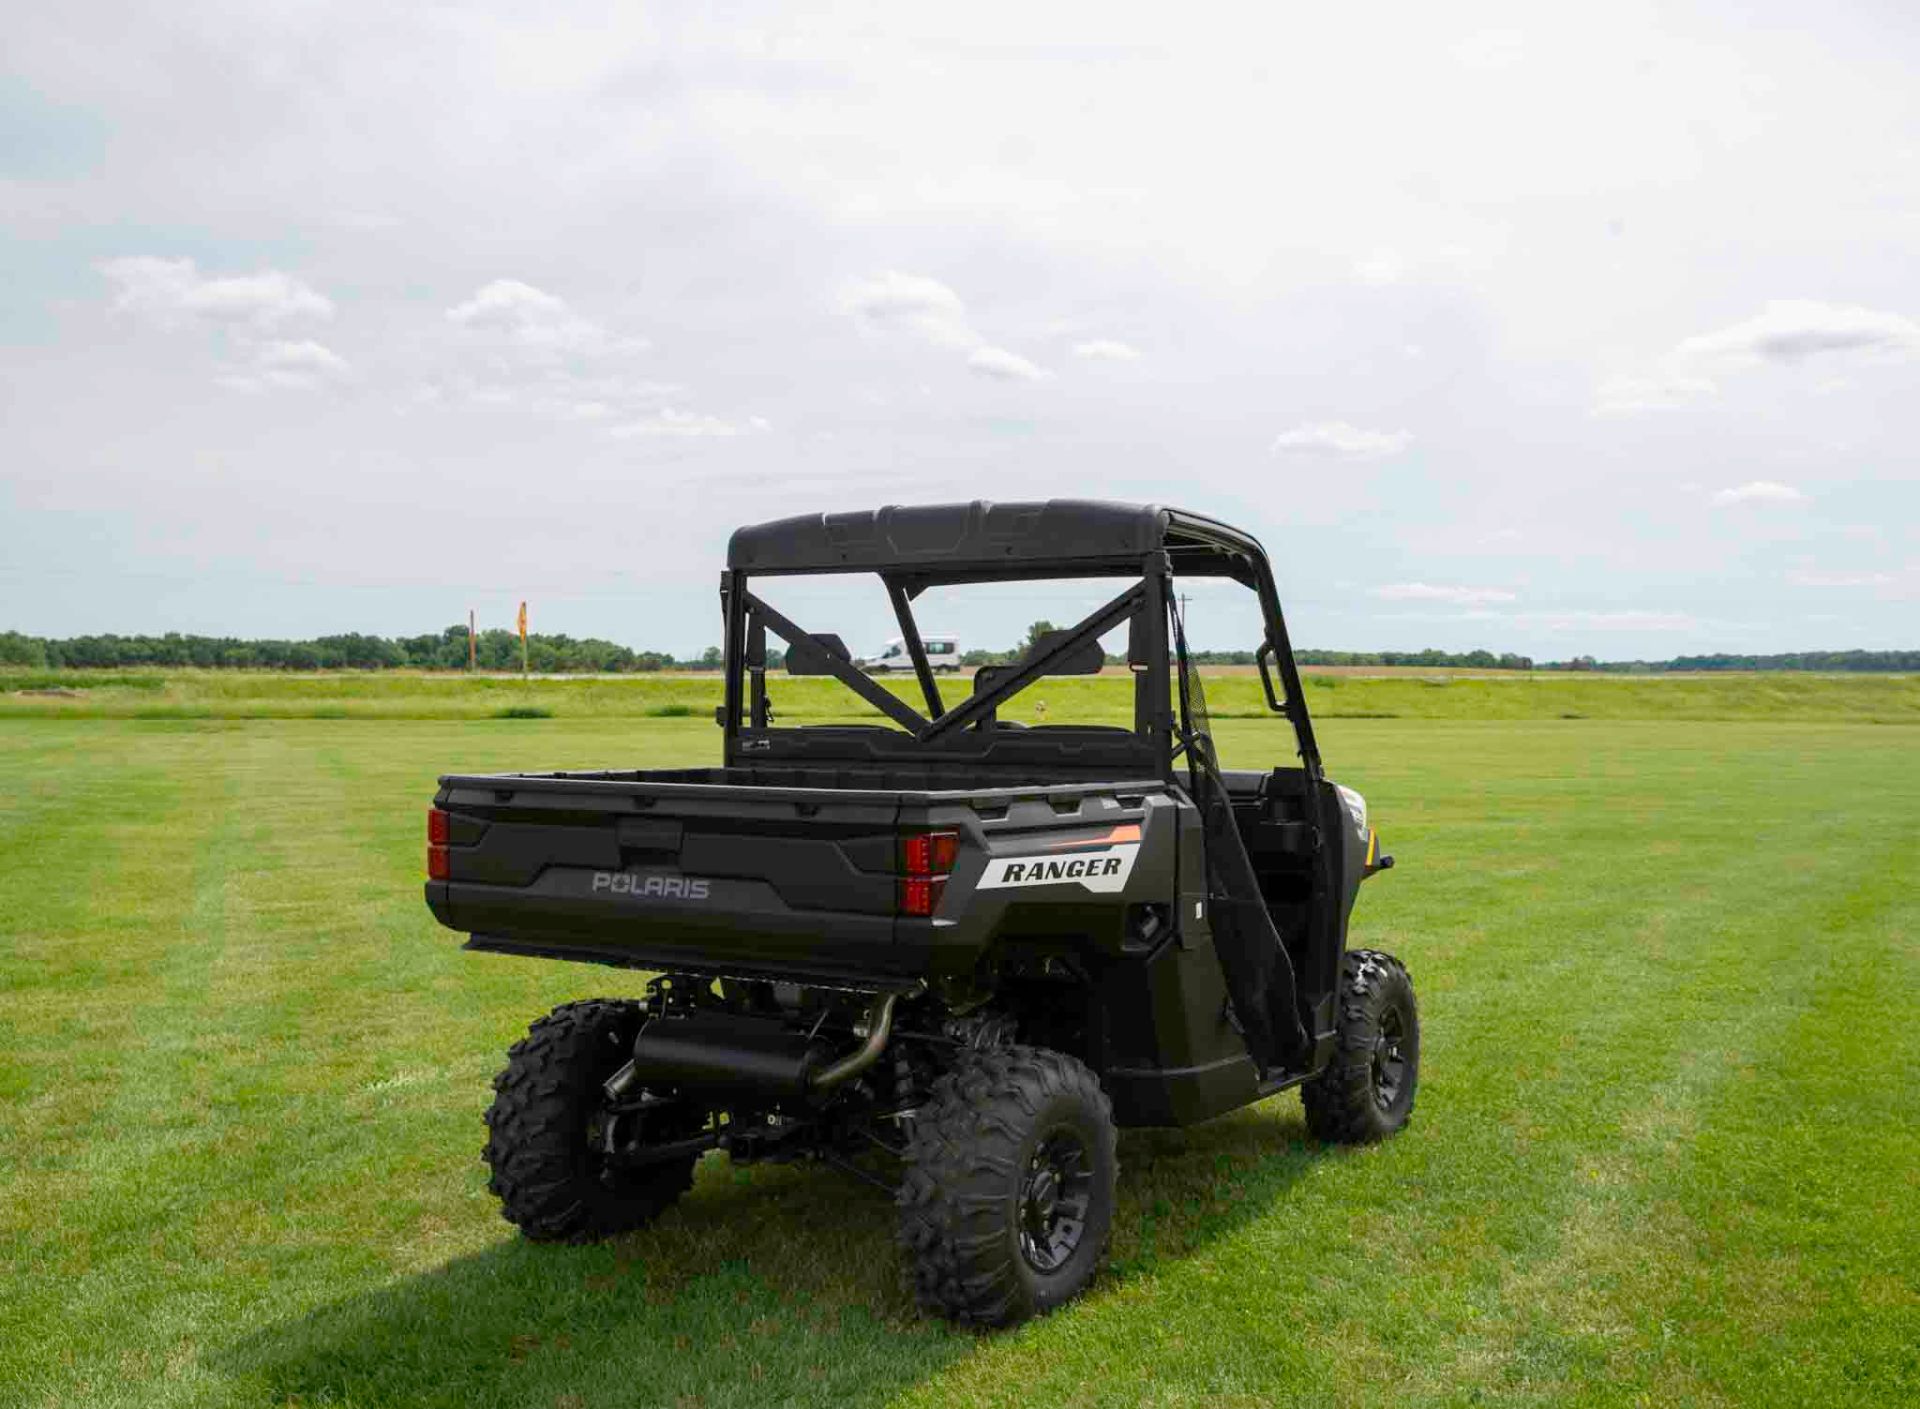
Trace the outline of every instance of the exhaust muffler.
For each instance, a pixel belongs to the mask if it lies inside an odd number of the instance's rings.
[[[637,1086],[699,1092],[798,1095],[828,1090],[860,1074],[877,1061],[888,1045],[897,993],[878,996],[855,1031],[862,1041],[854,1050],[835,1057],[833,1046],[814,1034],[799,1032],[782,1019],[711,1010],[659,1016],[647,1022],[635,1041],[632,1060],[605,1083],[608,1096],[617,1102]]]

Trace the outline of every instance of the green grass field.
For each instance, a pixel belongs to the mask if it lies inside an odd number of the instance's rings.
[[[532,710],[557,719],[709,717],[721,698],[718,675],[549,678],[392,672],[307,675],[233,671],[28,672],[0,670],[0,718],[272,719],[279,718],[486,719]],[[1920,724],[1920,675],[1727,674],[1722,676],[1480,675],[1439,673],[1366,676],[1308,673],[1307,701],[1315,719],[1392,718],[1469,720],[1703,719]],[[1049,679],[1023,693],[1000,717],[1034,721],[1041,705],[1052,721],[1115,720],[1132,716],[1127,680],[1112,673],[1100,677]],[[768,685],[780,718],[792,722],[851,717],[881,718],[832,678],[793,678],[772,671]],[[1243,670],[1206,671],[1208,701],[1215,717],[1258,719],[1268,714],[1257,677]],[[881,682],[918,708],[922,705],[914,683],[894,676]],[[941,681],[950,701],[964,697],[971,683],[966,677]]]
[[[703,718],[622,718],[672,701],[534,686],[546,720],[0,718],[0,1405],[1912,1404],[1920,1396],[1920,729],[1849,721],[1916,719],[1913,683],[1760,680],[1668,714],[1717,707],[1728,719],[1561,719],[1690,682],[1571,682],[1542,718],[1326,718],[1322,741],[1334,773],[1361,788],[1400,867],[1365,888],[1355,942],[1402,955],[1418,984],[1425,1032],[1424,1076],[1411,1128],[1362,1151],[1322,1150],[1307,1139],[1291,1094],[1188,1132],[1127,1132],[1112,1263],[1085,1301],[1010,1334],[982,1338],[916,1320],[900,1287],[885,1197],[823,1169],[735,1169],[709,1158],[692,1195],[659,1228],[585,1250],[519,1243],[482,1186],[480,1142],[488,1081],[507,1043],[551,1004],[638,980],[602,969],[462,954],[419,898],[423,811],[439,771],[645,765],[712,758],[717,731]],[[6,713],[135,713],[108,690],[193,711],[227,686],[105,686],[96,697],[1,696]],[[1220,732],[1230,764],[1257,766],[1284,751],[1276,724],[1228,720]],[[327,696],[349,715],[405,712],[383,678]],[[1762,722],[1747,716],[1780,689],[1827,722]],[[475,713],[526,702],[450,691],[416,712]],[[226,696],[284,705],[326,698],[327,681]],[[1343,680],[1314,702],[1332,715],[1376,682]]]

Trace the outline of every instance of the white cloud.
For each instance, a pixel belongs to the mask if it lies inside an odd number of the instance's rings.
[[[1789,503],[1802,501],[1807,497],[1795,487],[1771,481],[1752,481],[1739,486],[1722,489],[1711,495],[1714,505],[1727,506],[1748,503]]]
[[[1786,581],[1792,585],[1811,588],[1867,588],[1891,585],[1896,579],[1890,574],[1879,572],[1826,572],[1810,570],[1796,570],[1786,573]]]
[[[905,331],[938,346],[966,349],[978,346],[984,341],[970,324],[963,300],[949,287],[933,278],[894,271],[884,271],[877,275],[850,283],[842,289],[841,309],[869,330],[884,333]]]
[[[1038,381],[1049,377],[1051,373],[1026,358],[1002,348],[984,346],[976,349],[970,354],[967,363],[969,370],[981,375],[1000,380]]]
[[[446,310],[447,320],[474,331],[498,335],[537,360],[573,355],[607,355],[643,351],[648,346],[644,339],[616,335],[572,309],[563,299],[516,279],[497,279],[479,288],[469,299]]]
[[[1686,365],[1745,367],[1770,362],[1797,366],[1814,357],[1847,353],[1899,358],[1920,355],[1920,324],[1899,314],[1852,305],[1838,305],[1809,300],[1778,300],[1767,303],[1760,314],[1716,331],[1684,340],[1673,350],[1672,359]]]
[[[247,324],[265,326],[292,319],[329,319],[335,310],[332,302],[298,278],[273,268],[248,275],[209,277],[201,275],[194,260],[133,256],[100,261],[95,267],[117,286],[115,310],[145,316],[166,327],[201,319],[216,324]]]
[[[215,369],[214,381],[230,389],[251,393],[272,390],[314,390],[346,380],[351,373],[347,361],[314,340],[267,337],[268,330],[284,322],[331,319],[334,304],[297,277],[272,268],[244,276],[203,276],[193,260],[132,256],[102,261],[95,267],[117,286],[113,308],[171,330],[195,326],[210,328],[229,360]]]
[[[499,279],[482,286],[466,301],[446,310],[449,321],[479,327],[500,327],[513,330],[530,325],[534,326],[571,316],[564,300],[517,280]]]
[[[992,345],[973,327],[962,299],[949,286],[929,277],[890,270],[843,286],[840,298],[841,310],[870,332],[884,335],[904,333],[941,348],[968,352],[967,365],[971,371],[1001,381],[1040,381],[1052,375],[1046,369],[1018,354]]]
[[[518,410],[573,424],[605,421],[616,435],[690,435],[723,433],[698,418],[685,419],[661,406],[688,393],[679,383],[642,378],[638,367],[651,346],[645,338],[619,333],[580,312],[560,296],[517,279],[495,279],[477,288],[470,297],[444,310],[444,320],[456,330],[457,345],[445,350],[452,363],[427,389],[426,401]]]
[[[349,363],[325,346],[312,340],[287,341],[271,340],[263,342],[239,344],[245,361],[223,369],[216,377],[217,383],[230,389],[249,393],[271,390],[315,390],[347,380],[351,374]]]
[[[1825,361],[1888,361],[1920,356],[1920,323],[1893,312],[1807,300],[1777,300],[1766,303],[1759,314],[1715,331],[1682,340],[1644,373],[1612,377],[1597,388],[1592,415],[1615,416],[1678,408],[1708,399],[1717,393],[1716,377],[1769,365],[1799,367],[1817,358]],[[1813,388],[1822,396],[1845,386],[1844,379],[1827,377]]]
[[[1134,361],[1140,359],[1142,355],[1138,349],[1124,342],[1111,339],[1093,339],[1076,343],[1071,350],[1075,357],[1092,360],[1121,361]]]
[[[1379,599],[1393,601],[1437,602],[1459,605],[1478,605],[1516,601],[1516,593],[1501,588],[1433,585],[1420,582],[1381,585],[1370,590],[1370,595]]]
[[[647,416],[612,427],[607,433],[616,438],[683,438],[734,437],[745,433],[742,427],[719,417],[701,413],[677,410],[669,407]],[[765,428],[762,423],[751,427],[756,430]]]
[[[346,362],[328,348],[312,340],[272,341],[261,345],[256,361],[261,365],[288,371],[330,376],[344,375],[348,369]]]
[[[1389,456],[1405,449],[1412,442],[1412,436],[1405,431],[1383,432],[1359,428],[1344,422],[1324,422],[1297,426],[1279,434],[1270,448],[1275,455],[1329,455],[1347,458],[1369,458]]]
[[[1703,377],[1657,372],[1649,375],[1628,375],[1609,378],[1597,388],[1590,414],[1602,417],[1628,416],[1646,412],[1677,409],[1696,404],[1715,395],[1716,383]]]

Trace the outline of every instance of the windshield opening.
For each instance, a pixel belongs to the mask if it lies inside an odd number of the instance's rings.
[[[886,582],[874,574],[764,578],[749,583],[747,671],[761,667],[757,688],[766,713],[747,711],[748,727],[863,726],[910,734],[966,706],[1138,584],[1116,577],[1023,579],[930,587],[907,602],[907,614],[919,639],[924,678]],[[988,718],[965,727],[1002,729],[1135,728],[1135,701],[1127,660],[1132,618],[1123,612],[1111,625],[1050,664],[1043,674],[995,705]],[[778,617],[809,641],[798,647],[785,640]],[[897,704],[874,697],[879,690]]]

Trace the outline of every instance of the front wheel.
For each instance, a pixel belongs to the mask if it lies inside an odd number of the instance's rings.
[[[1352,1144],[1375,1142],[1397,1132],[1410,1120],[1418,1081],[1420,1035],[1417,1007],[1410,977],[1398,959],[1374,950],[1349,951],[1343,958],[1335,1052],[1328,1066],[1301,1089],[1309,1132],[1323,1141]]]
[[[921,1308],[962,1323],[1004,1327],[1058,1306],[1080,1292],[1095,1275],[1110,1235],[1117,1173],[1116,1136],[1110,1103],[1091,1070],[1069,1055],[1038,1047],[1012,1046],[962,1054],[955,1067],[936,1082],[914,1125],[899,1193],[900,1234]]]
[[[485,1118],[490,1132],[483,1154],[491,1170],[489,1189],[500,1199],[502,1215],[533,1241],[585,1243],[648,1225],[690,1187],[696,1154],[634,1169],[615,1166],[604,1152],[605,1095],[602,1083],[629,1060],[644,1013],[632,1001],[592,1000],[563,1005],[533,1024],[527,1036],[510,1049],[507,1067],[495,1078],[495,1098]]]

